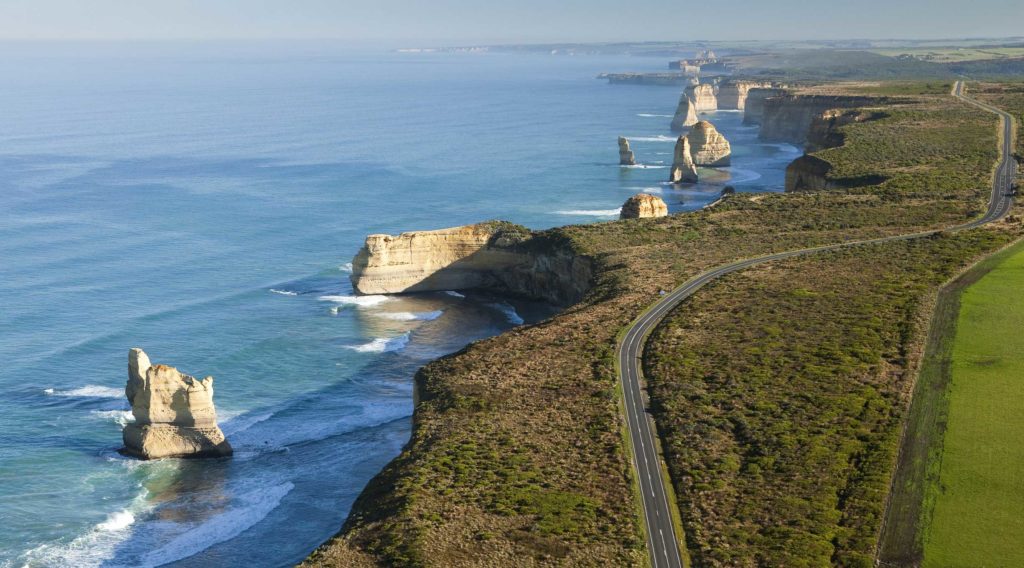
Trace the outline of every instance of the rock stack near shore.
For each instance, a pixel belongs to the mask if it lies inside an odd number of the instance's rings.
[[[694,103],[690,98],[688,89],[681,94],[671,125],[671,129],[676,132],[682,131],[697,122],[697,117]]]
[[[200,379],[181,373],[175,368],[159,364],[153,365],[142,349],[134,348],[129,351],[128,379],[125,390],[135,421],[123,429],[124,452],[145,459],[154,459],[172,457],[223,457],[232,455],[232,449],[218,425],[213,400],[213,376]]]
[[[620,219],[630,219],[660,217],[668,215],[668,209],[663,200],[658,197],[648,194],[640,193],[629,198],[622,207],[620,213]]]
[[[626,166],[636,165],[635,155],[631,149],[628,139],[620,136],[618,139],[620,165],[628,165]]]
[[[694,183],[698,181],[698,176],[696,168],[691,155],[691,148],[688,140],[686,136],[680,136],[677,141],[675,147],[673,161],[670,171],[669,181],[672,183]]]
[[[700,121],[691,128],[687,138],[689,142],[692,159],[694,165],[710,167],[722,167],[730,165],[731,148],[729,143],[722,134],[717,131],[713,124],[707,121]]]
[[[694,110],[699,113],[702,112],[712,112],[718,110],[718,104],[714,85],[705,83],[686,87],[686,94],[693,103]]]

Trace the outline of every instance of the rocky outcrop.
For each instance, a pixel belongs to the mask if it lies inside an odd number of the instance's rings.
[[[663,217],[668,214],[668,209],[663,200],[658,197],[649,194],[641,193],[633,196],[628,199],[621,208],[620,219],[635,219],[642,218]]]
[[[835,184],[828,179],[828,175],[832,168],[828,162],[812,155],[804,155],[790,163],[786,168],[785,191],[789,192],[800,191],[821,191],[835,188]]]
[[[691,129],[687,136],[693,163],[698,166],[717,167],[729,166],[731,159],[731,148],[729,143],[722,134],[717,131],[713,124],[707,121],[699,121]]]
[[[767,99],[784,95],[788,92],[783,88],[764,88],[756,87],[748,90],[746,99],[745,99],[743,124],[748,125],[760,124],[762,120],[764,111],[764,104]]]
[[[814,118],[831,109],[846,109],[877,105],[886,101],[880,98],[861,96],[805,95],[786,95],[768,98],[764,102],[764,107],[759,137],[763,141],[777,141],[801,145],[806,142]]]
[[[686,94],[693,104],[694,110],[699,113],[702,112],[711,112],[718,109],[718,103],[715,94],[715,87],[711,84],[700,84],[687,87]]]
[[[698,119],[697,118],[695,106],[689,95],[689,88],[681,94],[671,125],[672,131],[679,132],[696,123]]]
[[[503,222],[488,222],[478,224],[428,231],[407,232],[396,236],[382,234],[370,235],[354,259],[351,280],[356,291],[362,294],[386,294],[448,290],[485,289],[543,300],[565,306],[579,301],[589,288],[593,269],[590,259],[576,253],[571,244],[554,232],[533,233],[523,227]]]
[[[631,149],[628,139],[620,136],[618,139],[620,165],[636,165],[635,155]]]
[[[172,457],[223,457],[232,455],[232,449],[218,425],[213,400],[213,376],[200,379],[181,373],[175,368],[159,364],[153,365],[143,350],[134,348],[129,351],[128,379],[125,390],[135,421],[123,429],[124,452],[145,459],[154,459]]]
[[[686,136],[680,136],[676,142],[669,181],[672,183],[695,183],[699,180],[697,170],[691,155],[691,148],[688,140]]]
[[[719,85],[717,96],[717,104],[719,109],[734,110],[744,110],[750,89],[771,87],[771,83],[750,81],[725,81]]]

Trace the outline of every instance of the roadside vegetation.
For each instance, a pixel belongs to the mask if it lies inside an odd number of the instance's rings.
[[[980,212],[987,194],[996,138],[994,117],[978,112],[942,118],[956,106],[940,96],[903,101],[913,108],[882,121],[849,125],[847,145],[828,156],[843,171],[883,175],[890,181],[826,193],[735,195],[710,210],[656,219],[631,220],[552,229],[551,240],[594,259],[597,268],[592,290],[584,301],[546,322],[472,344],[463,351],[427,365],[416,378],[420,398],[410,445],[364,490],[341,533],[309,557],[307,566],[645,565],[646,555],[625,445],[613,353],[617,333],[666,290],[707,269],[732,260],[802,247],[916,231],[959,223]],[[672,444],[701,426],[704,418],[672,405],[671,384],[685,390],[705,379],[694,366],[736,356],[731,368],[751,372],[751,393],[735,404],[750,414],[748,421],[773,433],[792,428],[794,441],[814,443],[816,464],[833,454],[837,462],[801,481],[783,482],[783,473],[800,454],[788,444],[765,439],[759,450],[776,457],[749,468],[749,454],[741,456],[739,469],[706,455],[672,453],[672,478],[697,566],[724,563],[705,551],[709,543],[726,543],[755,566],[765,557],[749,556],[758,537],[750,527],[751,518],[778,527],[803,526],[814,539],[782,538],[779,546],[792,546],[790,567],[859,561],[874,544],[906,396],[910,353],[893,357],[911,345],[916,313],[940,282],[968,260],[1005,242],[1018,224],[897,246],[857,248],[818,259],[802,259],[731,277],[750,295],[699,294],[680,309],[707,306],[693,321],[673,315],[697,339],[718,336],[713,308],[720,301],[752,318],[770,315],[778,328],[759,354],[760,336],[744,343],[746,327],[734,322],[720,331],[739,342],[650,343],[661,359],[657,368],[659,421],[674,424],[666,439]],[[752,501],[738,524],[702,513],[699,504],[742,494]],[[778,368],[805,369],[806,395],[772,377]],[[783,279],[761,275],[787,274],[809,292],[805,298]],[[811,399],[835,404],[833,412],[822,414],[810,406]],[[841,332],[858,329],[856,346],[843,344]],[[778,310],[751,305],[756,297],[763,302],[785,301]],[[784,366],[773,341],[793,350]],[[829,510],[825,491],[845,491]],[[863,298],[847,302],[847,288],[863,292]],[[675,336],[666,327],[657,336],[667,341]],[[859,128],[870,128],[875,137],[859,136]],[[679,355],[700,348],[698,359]],[[827,335],[820,346],[812,328]],[[778,482],[758,485],[758,475]]]

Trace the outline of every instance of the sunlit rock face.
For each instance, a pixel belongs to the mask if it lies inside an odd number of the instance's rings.
[[[128,379],[125,391],[136,422],[127,425],[123,432],[124,452],[145,459],[176,457],[223,457],[232,455],[232,449],[218,425],[213,400],[213,376],[200,379],[181,373],[173,367],[151,363],[144,350],[134,348],[129,351]]]
[[[620,219],[631,219],[661,217],[668,215],[668,209],[663,200],[658,197],[648,194],[641,193],[633,196],[628,199],[621,208]]]
[[[620,161],[620,165],[636,165],[635,155],[631,149],[628,139],[620,136],[618,139]]]
[[[677,140],[674,153],[673,162],[670,171],[669,181],[672,183],[694,183],[698,181],[698,175],[696,167],[692,159],[690,145],[686,136],[680,136]]]
[[[716,130],[713,124],[707,121],[700,121],[691,128],[686,137],[688,139],[693,163],[698,166],[715,167],[729,166],[731,159],[731,146],[724,136]]]

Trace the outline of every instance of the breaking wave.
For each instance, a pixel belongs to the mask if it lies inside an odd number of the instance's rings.
[[[390,312],[376,313],[375,315],[385,319],[388,319],[398,321],[431,321],[436,319],[443,315],[443,310],[435,310],[437,311],[423,312]]]
[[[124,398],[125,394],[123,389],[96,385],[86,385],[86,386],[71,390],[65,391],[60,391],[50,388],[44,390],[44,394],[55,396],[75,397],[86,398],[113,398],[117,399]]]
[[[620,214],[621,207],[616,209],[600,210],[566,210],[556,211],[555,214],[566,215],[595,216],[603,217],[606,216],[616,216]]]
[[[385,295],[348,296],[344,295],[325,295],[318,298],[319,300],[332,302],[344,305],[354,305],[363,307],[375,306],[394,299]]]
[[[345,348],[355,351],[369,353],[380,353],[398,351],[404,348],[408,343],[410,339],[410,335],[408,332],[399,336],[390,338],[377,338],[368,343],[359,345],[345,346]]]
[[[638,113],[637,116],[640,117],[647,117],[668,118],[673,118],[673,115],[662,114],[642,113]]]
[[[272,289],[268,290],[272,293],[288,296],[296,296],[300,294],[297,292],[285,290]]]
[[[450,290],[444,292],[445,294],[458,298],[464,298],[467,296],[459,292]]]
[[[631,141],[659,142],[675,142],[677,139],[677,137],[668,136],[664,135],[656,135],[658,136],[638,137],[629,137],[628,139]]]
[[[487,304],[503,313],[508,321],[514,325],[521,325],[525,323],[523,319],[512,305],[506,302],[502,302],[498,303]]]

